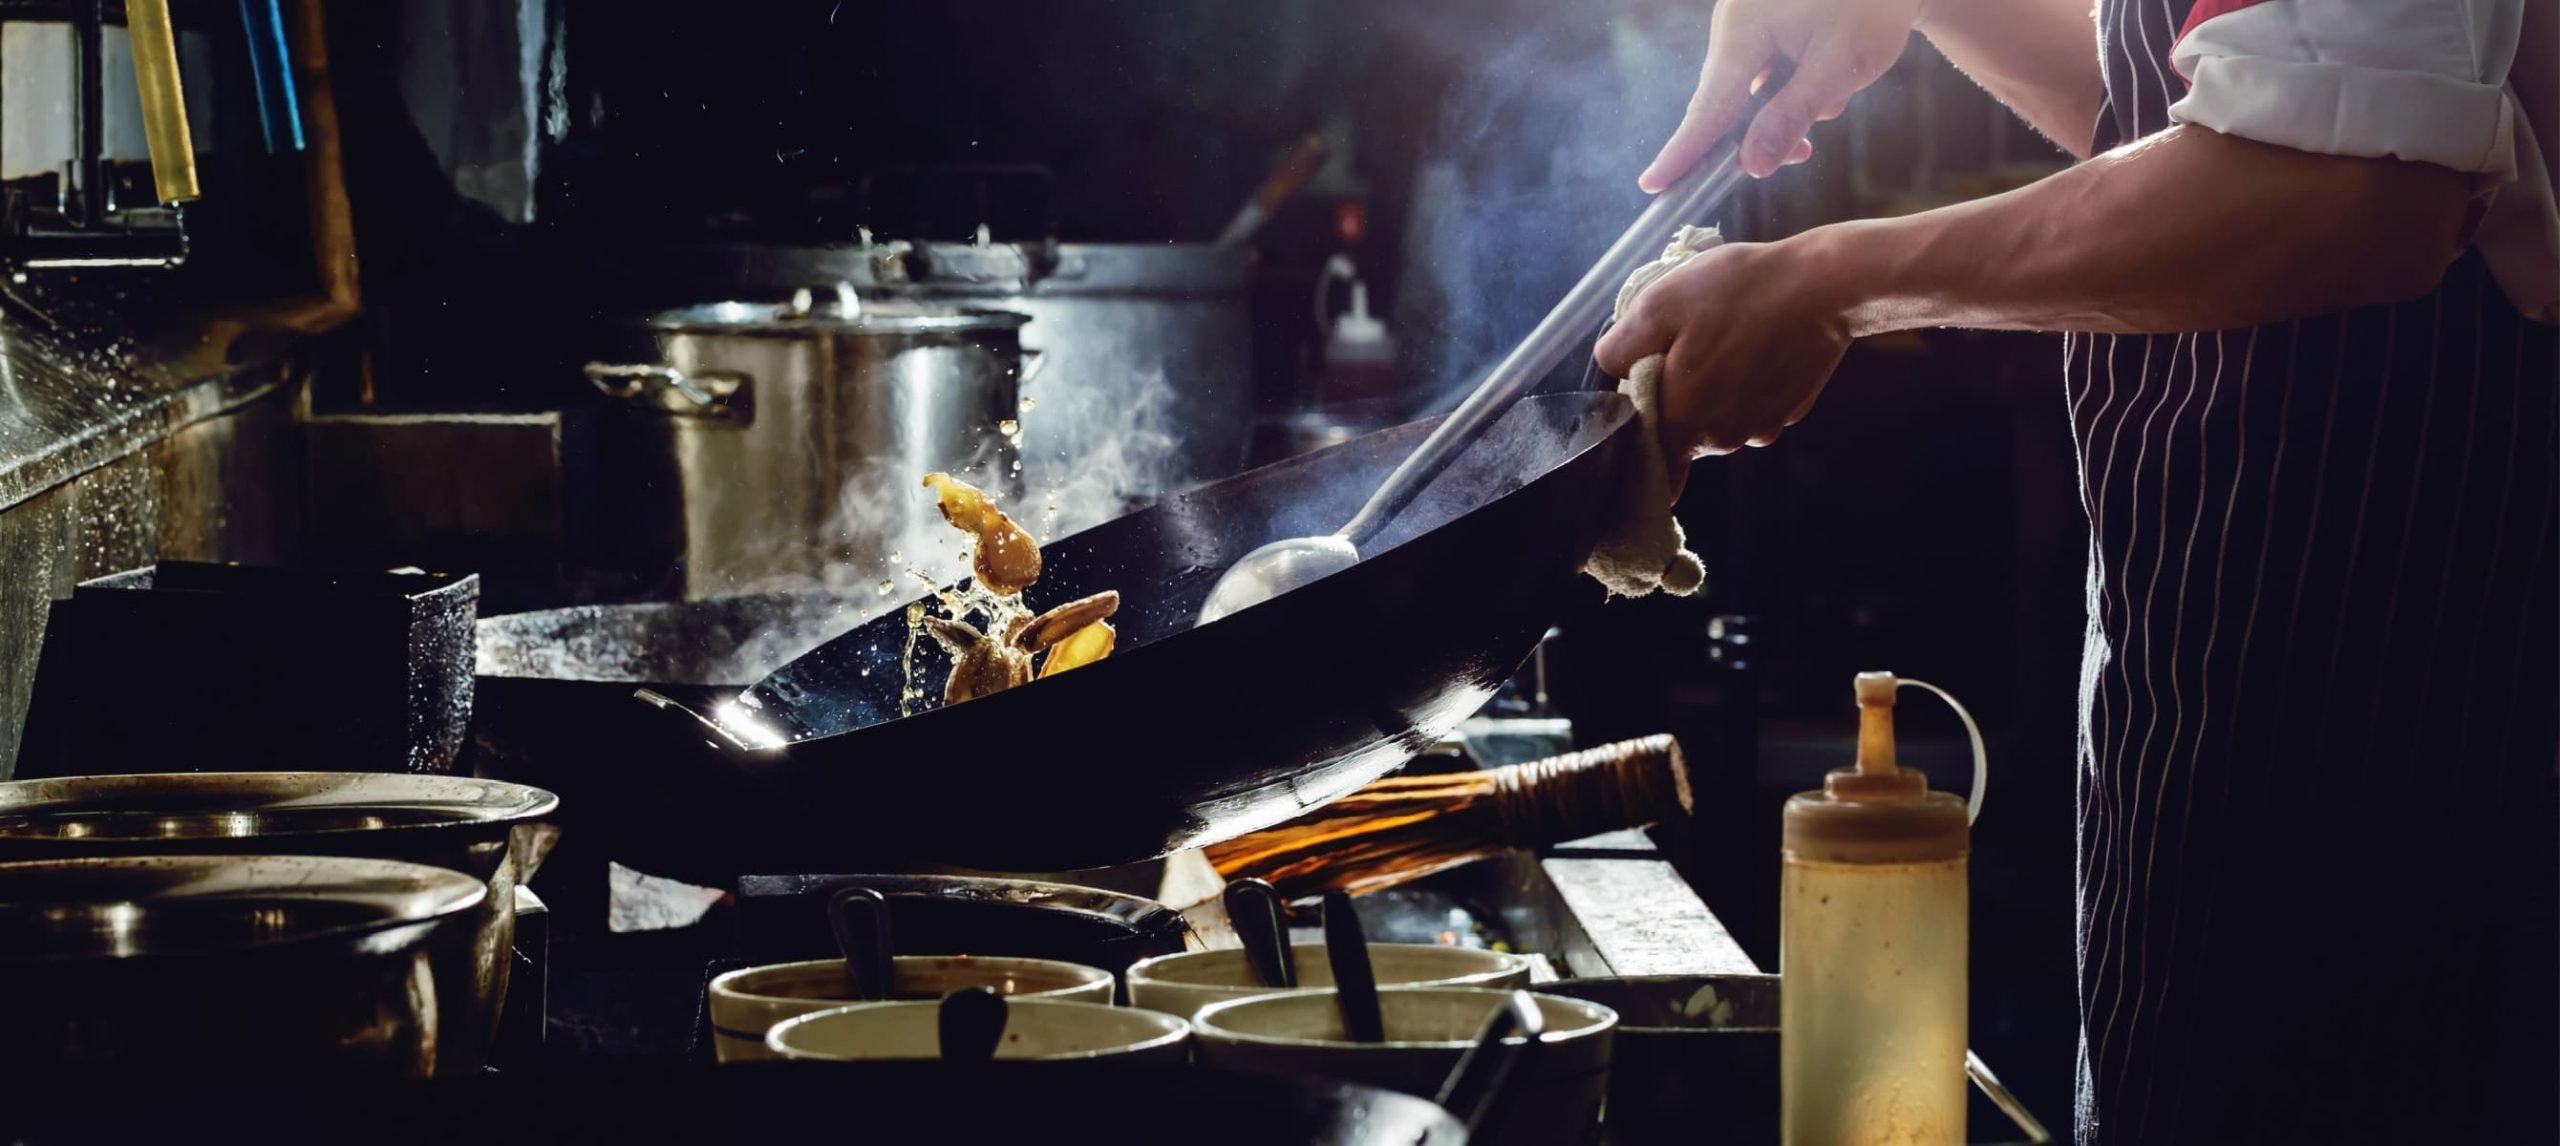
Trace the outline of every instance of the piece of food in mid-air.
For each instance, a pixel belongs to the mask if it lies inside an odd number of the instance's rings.
[[[925,475],[922,483],[936,492],[940,511],[948,522],[976,536],[976,542],[972,568],[979,584],[1002,597],[1019,593],[1038,579],[1042,565],[1037,541],[1004,513],[983,492],[947,474],[938,472]]]

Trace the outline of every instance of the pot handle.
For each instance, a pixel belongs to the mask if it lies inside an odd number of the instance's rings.
[[[661,364],[619,364],[591,362],[584,367],[584,374],[599,391],[612,398],[631,401],[672,415],[747,420],[752,411],[752,377],[736,371],[708,371],[690,375],[674,367]]]

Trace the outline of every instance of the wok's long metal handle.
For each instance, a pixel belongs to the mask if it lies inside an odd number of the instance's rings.
[[[1739,164],[1740,144],[1749,125],[1785,78],[1772,73],[1746,107],[1731,133],[1670,187],[1661,193],[1523,340],[1485,376],[1478,386],[1386,480],[1339,534],[1361,550],[1491,424],[1511,408],[1587,334],[1607,317],[1618,291],[1634,271],[1657,258],[1680,228],[1719,206],[1746,178]]]

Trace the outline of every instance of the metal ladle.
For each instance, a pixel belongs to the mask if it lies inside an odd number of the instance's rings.
[[[1231,928],[1241,941],[1251,968],[1264,986],[1295,989],[1298,984],[1284,907],[1273,884],[1259,879],[1238,879],[1227,884],[1222,897]]]
[[[1278,539],[1247,553],[1219,577],[1200,610],[1198,624],[1206,624],[1358,564],[1363,548],[1486,430],[1545,377],[1582,338],[1606,318],[1621,287],[1634,271],[1657,258],[1679,228],[1719,206],[1744,179],[1738,156],[1745,130],[1786,78],[1774,72],[1765,78],[1726,139],[1655,199],[1536,326],[1374,492],[1348,523],[1330,535]]]
[[[1365,932],[1346,891],[1328,891],[1323,899],[1322,922],[1330,968],[1335,981],[1335,998],[1347,1040],[1374,1044],[1385,1041],[1383,1014]]]
[[[887,899],[879,891],[864,887],[846,887],[829,898],[828,919],[844,961],[844,997],[859,1000],[886,999],[893,996],[897,982]]]

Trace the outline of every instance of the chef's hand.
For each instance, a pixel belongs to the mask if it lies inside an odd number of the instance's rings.
[[[1893,66],[1923,12],[1924,0],[1723,0],[1715,6],[1701,78],[1679,127],[1638,181],[1642,190],[1659,193],[1732,130],[1758,80],[1774,65],[1792,63],[1794,73],[1752,122],[1742,150],[1742,167],[1757,178],[1811,157],[1807,135],[1814,123],[1838,117],[1851,97]]]
[[[1668,353],[1657,394],[1660,443],[1672,462],[1675,500],[1691,459],[1769,444],[1810,410],[1852,340],[1841,297],[1817,265],[1788,244],[1732,243],[1703,252],[1646,288],[1626,315],[1599,340],[1594,358],[1613,377],[1625,378],[1640,359]]]

